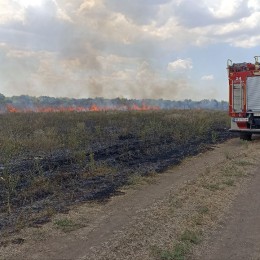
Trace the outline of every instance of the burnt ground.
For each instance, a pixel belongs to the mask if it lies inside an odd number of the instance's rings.
[[[0,249],[0,259],[58,259],[69,260],[73,259],[86,260],[151,259],[161,260],[170,259],[259,259],[259,239],[258,228],[259,194],[257,190],[259,185],[259,139],[254,138],[252,142],[243,142],[235,138],[222,144],[214,145],[211,150],[185,159],[178,166],[170,167],[166,172],[147,178],[141,178],[143,183],[123,187],[124,195],[111,197],[106,203],[83,203],[72,208],[68,213],[55,215],[50,222],[38,228],[24,228],[21,232],[10,237]],[[65,226],[58,226],[57,223],[65,220],[74,225],[66,227],[73,228],[66,231]]]
[[[43,154],[39,156],[16,159],[7,165],[1,167],[1,176],[5,176],[3,172],[8,171],[9,175],[4,181],[9,183],[8,189],[4,188],[6,183],[2,182],[0,193],[0,233],[5,234],[17,231],[26,226],[36,227],[48,222],[53,214],[67,212],[71,205],[79,204],[86,201],[99,200],[104,200],[118,193],[119,188],[128,183],[130,178],[134,175],[140,175],[144,176],[164,171],[170,166],[178,164],[186,157],[191,155],[195,155],[210,148],[214,144],[222,142],[235,136],[223,128],[215,127],[205,135],[178,143],[172,138],[153,138],[143,140],[132,134],[122,135],[112,144],[108,142],[94,144],[91,148],[91,153],[89,150],[82,155],[78,156],[68,150],[64,151],[63,150],[55,151],[50,155]],[[8,213],[7,195],[9,191],[10,197],[10,209]]]

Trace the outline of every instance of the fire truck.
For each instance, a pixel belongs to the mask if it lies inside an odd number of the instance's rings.
[[[240,133],[240,138],[244,140],[251,140],[252,134],[259,133],[260,135],[260,69],[259,56],[255,56],[255,63],[234,63],[230,60],[227,61],[227,66],[229,85],[229,114],[231,118],[231,126],[230,131]]]

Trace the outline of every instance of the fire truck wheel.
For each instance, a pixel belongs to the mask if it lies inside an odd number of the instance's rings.
[[[252,139],[252,133],[248,133],[240,132],[240,139],[242,140],[251,141]]]

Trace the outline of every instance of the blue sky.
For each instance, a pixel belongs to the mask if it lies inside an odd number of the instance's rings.
[[[134,0],[128,1],[114,0],[0,0],[0,92],[6,96],[21,95],[66,97],[81,98],[95,97],[116,98],[114,97],[167,99],[176,100],[191,99],[196,100],[207,99],[228,100],[226,62],[228,58],[236,62],[254,62],[253,56],[260,55],[259,47],[260,35],[260,6],[258,0],[142,0]]]

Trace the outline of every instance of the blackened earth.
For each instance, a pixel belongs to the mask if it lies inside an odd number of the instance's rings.
[[[8,170],[12,175],[11,181],[15,182],[15,191],[10,191],[10,212],[8,212],[7,195],[7,190],[4,182],[0,182],[0,233],[5,234],[16,231],[25,226],[32,226],[37,227],[49,221],[52,215],[58,212],[66,212],[73,206],[86,201],[102,201],[107,199],[111,196],[119,193],[119,188],[128,183],[130,177],[137,174],[144,176],[154,173],[161,173],[169,167],[180,163],[185,157],[195,155],[206,150],[211,149],[213,145],[224,141],[236,135],[229,133],[227,129],[214,127],[206,134],[201,137],[194,137],[190,140],[178,142],[171,137],[161,138],[154,138],[142,140],[133,134],[129,134],[124,136],[120,136],[114,144],[107,142],[97,143],[91,147],[91,152],[85,152],[83,157],[80,161],[71,151],[57,151],[50,155],[45,155],[23,159],[15,160],[9,165],[0,167],[0,173],[3,174],[4,167],[8,167]]]

